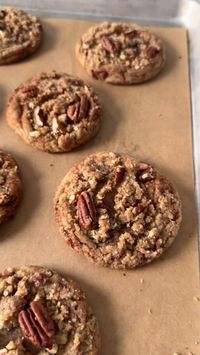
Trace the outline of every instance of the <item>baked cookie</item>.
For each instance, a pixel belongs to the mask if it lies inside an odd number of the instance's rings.
[[[70,246],[96,263],[114,268],[133,268],[150,262],[161,255],[170,245],[177,234],[181,220],[181,205],[179,197],[171,183],[149,164],[137,162],[131,157],[110,152],[108,153],[99,153],[91,155],[69,171],[59,186],[55,199],[55,213],[56,221],[65,240]]]
[[[11,96],[8,104],[7,115],[8,125],[29,144],[41,150],[53,153],[60,152],[66,152],[71,150],[90,140],[96,134],[100,127],[102,112],[98,98],[91,87],[87,85],[81,80],[73,76],[62,73],[51,72],[49,73],[43,73],[30,79],[16,89]]]
[[[98,354],[100,343],[99,327],[96,319],[86,301],[86,297],[75,282],[68,278],[64,278],[55,272],[41,267],[29,266],[25,266],[20,268],[10,268],[0,274],[0,353],[5,355],[24,354],[42,354],[46,355],[50,354],[67,355],[94,355]]]
[[[16,62],[29,55],[36,51],[39,46],[41,42],[42,36],[42,28],[41,24],[38,19],[34,16],[32,16],[21,10],[14,9],[14,8],[7,7],[0,10],[0,64],[6,64]]]
[[[8,218],[14,215],[20,202],[22,194],[22,185],[19,168],[16,162],[12,156],[4,151],[0,150],[0,224],[6,222]]]
[[[135,24],[127,23],[110,23],[104,22],[88,29],[88,30],[81,38],[76,47],[76,54],[79,61],[89,74],[96,79],[106,81],[107,83],[118,84],[134,84],[146,81],[156,76],[164,66],[165,62],[165,53],[163,45],[160,39],[158,38],[148,30]]]

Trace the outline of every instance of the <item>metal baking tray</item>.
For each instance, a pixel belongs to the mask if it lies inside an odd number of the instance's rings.
[[[190,73],[192,108],[193,142],[194,161],[195,173],[196,198],[198,223],[199,229],[199,251],[200,249],[200,99],[200,43],[199,39],[200,33],[200,0],[134,0],[134,2],[130,0],[92,0],[73,0],[69,1],[61,0],[45,0],[41,1],[37,0],[13,0],[8,2],[7,0],[0,1],[0,6],[15,6],[31,12],[41,17],[75,18],[93,20],[99,21],[104,20],[120,20],[135,21],[142,24],[154,25],[166,27],[169,26],[183,26],[188,29],[189,51]]]

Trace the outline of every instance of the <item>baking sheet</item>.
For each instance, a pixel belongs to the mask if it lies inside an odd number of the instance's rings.
[[[200,302],[194,301],[199,294],[198,283],[198,257],[196,220],[195,216],[191,121],[186,29],[180,28],[157,28],[153,30],[164,39],[167,45],[168,61],[166,67],[160,75],[151,82],[136,86],[124,87],[107,85],[90,79],[76,60],[74,54],[74,44],[83,32],[91,23],[79,21],[50,19],[45,21],[45,41],[37,54],[23,62],[0,68],[0,147],[13,153],[20,164],[24,182],[24,198],[16,218],[0,228],[0,269],[10,265],[37,264],[54,268],[64,274],[68,274],[80,282],[100,322],[102,338],[102,355],[169,355],[176,352],[184,355],[188,355],[190,350],[196,355],[200,355],[200,338],[199,330],[200,322],[197,316],[200,309]],[[110,150],[133,154],[136,158],[152,163],[171,179],[179,191],[183,204],[183,223],[179,234],[173,246],[157,261],[145,267],[132,271],[115,271],[94,266],[66,246],[59,234],[54,221],[52,200],[57,186],[70,167],[92,152]],[[7,127],[5,120],[5,106],[9,93],[17,85],[34,74],[46,69],[54,69],[78,75],[94,86],[101,99],[104,110],[104,118],[102,128],[97,137],[90,143],[73,152],[59,155],[51,155],[35,150],[28,146]]]

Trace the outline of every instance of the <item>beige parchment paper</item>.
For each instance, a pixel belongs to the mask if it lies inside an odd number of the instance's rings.
[[[101,355],[172,355],[177,352],[183,355],[193,354],[200,355],[200,345],[194,343],[200,341],[200,303],[194,300],[195,295],[199,297],[197,232],[195,219],[193,162],[189,78],[188,71],[187,37],[186,30],[182,28],[155,28],[154,32],[161,36],[166,43],[168,59],[166,67],[156,79],[144,84],[127,87],[113,86],[90,79],[76,60],[74,54],[74,45],[81,34],[91,23],[72,20],[60,20],[52,19],[44,21],[45,32],[43,44],[37,54],[20,63],[0,67],[0,147],[14,154],[21,168],[24,184],[24,198],[15,219],[0,228],[0,269],[13,265],[30,264],[47,266],[69,275],[78,281],[87,294],[90,303],[100,322],[102,341]],[[93,152],[109,150],[130,153],[138,159],[152,163],[171,179],[179,191],[183,205],[183,223],[179,234],[173,245],[162,258],[146,267],[131,271],[116,271],[94,266],[67,246],[61,237],[54,222],[53,207],[53,197],[58,184],[71,166]],[[5,118],[5,107],[10,92],[19,84],[37,72],[53,69],[78,75],[94,86],[101,99],[104,111],[103,127],[97,137],[88,144],[77,150],[67,154],[53,155],[35,150],[27,145],[8,128]]]

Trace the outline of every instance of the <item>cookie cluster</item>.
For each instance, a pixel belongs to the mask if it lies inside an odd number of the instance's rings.
[[[169,180],[150,164],[137,161],[132,157],[121,153],[105,152],[92,154],[71,168],[61,182],[57,190],[54,201],[55,219],[58,227],[68,246],[87,257],[92,263],[116,269],[131,269],[149,263],[163,254],[177,235],[182,218],[180,198],[176,190]],[[97,355],[100,347],[100,336],[98,322],[87,302],[86,297],[77,284],[69,278],[64,278],[54,271],[41,267],[26,266],[15,268],[10,268],[0,274],[0,354],[36,354]],[[51,153],[69,152],[91,140],[99,131],[102,119],[102,107],[98,96],[90,85],[74,75],[54,71],[36,75],[20,85],[11,93],[7,107],[7,121],[10,127],[29,145],[40,150]],[[147,29],[131,23],[102,23],[88,29],[79,40],[75,49],[77,58],[91,78],[113,84],[129,85],[144,82],[156,76],[164,67],[166,59],[164,46],[161,40]],[[21,60],[36,51],[42,40],[42,25],[38,19],[20,10],[5,8],[0,11],[0,64],[3,65]],[[15,214],[22,197],[22,181],[18,164],[10,154],[0,150],[0,225]]]

